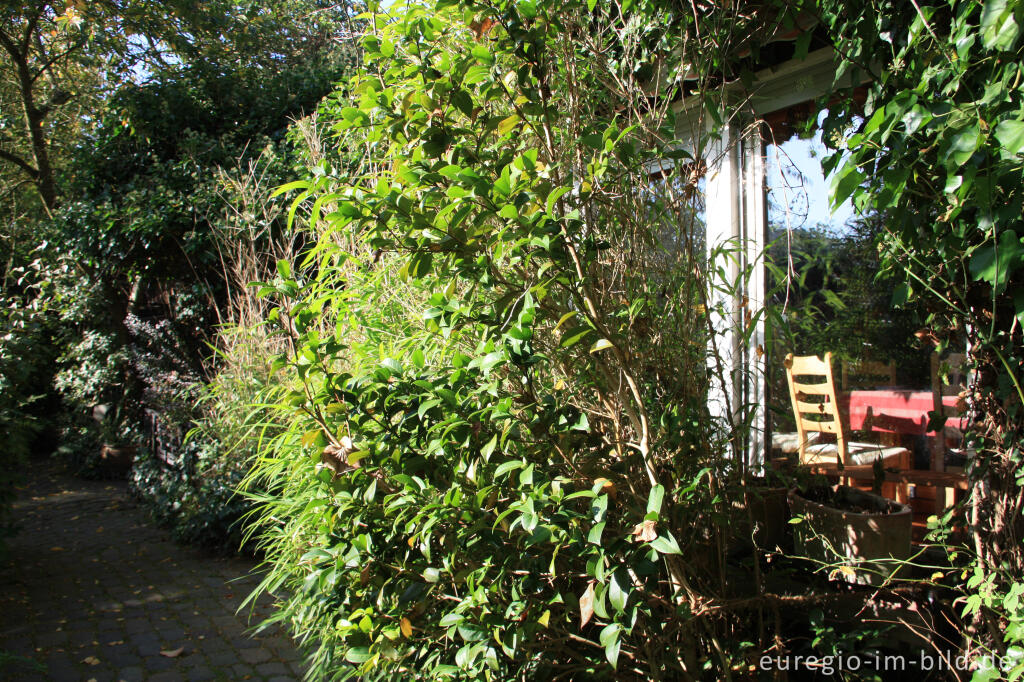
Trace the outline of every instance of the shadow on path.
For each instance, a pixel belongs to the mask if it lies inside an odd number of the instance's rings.
[[[281,634],[250,636],[247,632],[267,614],[267,603],[260,603],[252,613],[235,611],[257,581],[249,575],[255,564],[248,560],[216,558],[174,543],[166,533],[148,524],[142,511],[127,498],[125,482],[81,481],[41,467],[19,494],[14,516],[21,530],[10,542],[10,556],[0,567],[0,680],[294,680],[302,678],[299,657],[289,639]]]

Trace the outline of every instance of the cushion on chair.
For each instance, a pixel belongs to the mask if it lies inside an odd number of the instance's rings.
[[[798,433],[795,432],[791,433],[773,433],[771,445],[772,450],[776,450],[786,454],[792,454],[799,451],[800,442]],[[806,433],[806,443],[809,445],[817,443],[820,438],[820,433],[814,432]]]
[[[876,444],[854,442],[847,445],[848,455],[846,465],[862,465],[871,464],[878,459],[887,460],[891,458],[896,459],[910,452],[904,447],[887,447]],[[808,459],[810,463],[821,462],[836,462],[838,453],[838,446],[834,443],[824,443],[807,448]]]

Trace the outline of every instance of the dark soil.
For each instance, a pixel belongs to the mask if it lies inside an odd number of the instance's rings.
[[[833,487],[817,487],[797,492],[800,496],[807,500],[832,507],[847,512],[866,514],[888,515],[901,511],[902,506],[894,502],[854,489],[844,486]]]

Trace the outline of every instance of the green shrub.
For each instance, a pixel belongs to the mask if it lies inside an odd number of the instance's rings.
[[[152,340],[147,346],[162,349],[159,353],[137,354],[136,365],[148,386],[146,401],[156,409],[159,421],[184,435],[160,454],[143,451],[132,472],[132,490],[144,501],[157,521],[171,528],[178,540],[226,551],[253,551],[253,545],[242,547],[242,518],[253,509],[251,500],[237,494],[238,487],[254,461],[259,438],[275,435],[278,426],[267,419],[269,411],[253,405],[274,392],[268,385],[267,357],[280,351],[278,339],[268,335],[262,321],[268,307],[249,284],[265,276],[276,258],[291,255],[292,237],[282,230],[284,206],[270,197],[272,179],[283,159],[271,150],[246,166],[218,170],[217,181],[222,188],[224,207],[213,238],[217,241],[223,264],[227,296],[210,366],[211,377],[206,379],[191,370],[178,345],[171,341],[165,324],[136,324],[138,334]]]
[[[5,297],[0,300],[0,412],[0,440],[4,444],[0,451],[0,556],[4,550],[4,540],[14,529],[9,514],[14,495],[14,486],[22,479],[31,455],[41,453],[48,445],[45,438],[46,432],[52,429],[46,390],[52,375],[52,365],[55,352],[52,340],[52,321],[40,305],[25,307],[23,300]]]
[[[726,531],[746,456],[731,425],[708,411],[709,365],[721,380],[721,360],[707,349],[711,286],[728,293],[735,282],[719,282],[704,260],[699,192],[683,153],[661,135],[677,124],[667,101],[652,113],[645,89],[608,90],[606,74],[637,84],[612,35],[626,24],[603,8],[592,15],[584,3],[504,3],[489,33],[481,24],[493,15],[453,9],[410,8],[364,39],[368,68],[321,108],[319,120],[334,127],[338,147],[365,151],[359,169],[321,165],[310,180],[293,183],[317,231],[302,258],[279,262],[277,277],[261,288],[277,305],[268,318],[280,330],[285,348],[270,363],[282,395],[272,402],[289,429],[269,440],[249,480],[261,510],[254,530],[271,569],[262,587],[282,598],[276,617],[309,645],[312,677],[337,679],[649,679],[727,671],[758,639],[752,620],[705,606],[726,593],[757,595],[758,579],[726,584]],[[630,20],[638,51],[662,43],[677,17],[649,7],[641,21]],[[647,163],[678,169],[652,183]]]
[[[1020,474],[1024,460],[1024,295],[1024,222],[1022,172],[1024,165],[1024,71],[1024,3],[1019,0],[960,0],[931,4],[873,0],[857,5],[824,2],[826,24],[845,58],[841,71],[857,72],[869,59],[880,77],[871,79],[864,107],[853,96],[831,110],[826,126],[847,126],[854,113],[864,118],[863,126],[823,165],[835,174],[836,203],[850,197],[854,204],[886,218],[881,238],[883,265],[902,279],[901,298],[918,303],[928,311],[927,325],[942,350],[967,351],[973,375],[969,398],[972,429],[964,436],[972,451],[967,472],[973,484],[968,509],[969,525],[947,513],[945,523],[969,526],[972,569],[949,573],[960,589],[967,650],[976,661],[991,653],[1002,657],[1007,669],[979,671],[975,679],[1018,678],[1024,669],[1020,655],[1024,637],[1021,575],[1024,570],[1024,481]]]
[[[221,451],[230,447],[220,442],[198,442],[194,440],[183,446],[174,465],[169,465],[146,449],[141,450],[133,465],[131,483],[133,493],[142,499],[156,522],[170,529],[177,540],[194,545],[225,552],[234,552],[242,548],[242,533],[241,520],[252,506],[236,492],[250,464],[245,457],[237,455],[233,458],[225,457]]]

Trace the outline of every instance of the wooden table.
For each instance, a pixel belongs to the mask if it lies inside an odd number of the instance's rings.
[[[847,415],[850,431],[873,431],[906,435],[927,435],[928,413],[934,410],[934,399],[931,391],[907,389],[878,389],[874,390],[855,390],[842,394],[839,398],[841,411]],[[950,411],[956,411],[958,398],[954,396],[942,396],[943,406]],[[961,419],[953,417],[947,420],[946,425],[962,427]]]
[[[954,487],[966,489],[967,485],[962,473],[946,472],[944,463],[945,443],[941,434],[928,431],[929,413],[935,410],[933,391],[893,388],[881,388],[872,390],[854,390],[839,396],[841,411],[847,416],[849,430],[854,431],[871,431],[889,435],[890,439],[896,440],[900,435],[926,436],[932,434],[931,471],[905,472],[900,478],[905,482],[948,489]],[[960,413],[957,396],[942,396],[945,415]],[[945,425],[965,430],[968,422],[963,417],[948,417]],[[936,498],[936,511],[951,503],[952,496],[941,495]]]

